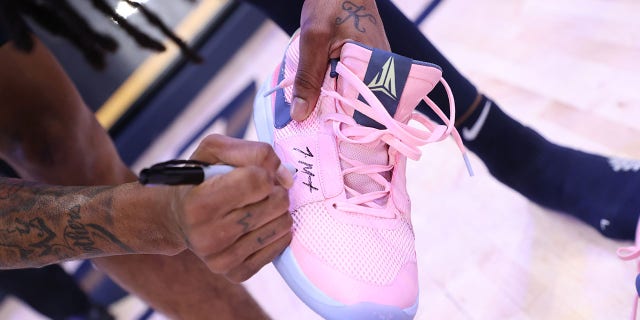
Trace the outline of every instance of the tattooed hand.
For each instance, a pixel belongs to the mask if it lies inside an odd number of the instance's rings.
[[[292,219],[288,211],[289,203],[287,189],[294,183],[290,173],[280,165],[280,161],[269,144],[240,140],[218,135],[214,135],[206,137],[191,158],[211,163],[224,163],[238,167],[228,174],[210,179],[195,187],[182,187],[177,189],[180,194],[178,199],[184,199],[177,206],[177,219],[189,248],[204,261],[212,272],[225,275],[229,279],[236,282],[245,281],[266,264],[272,261],[290,242]]]
[[[348,40],[356,41],[375,48],[391,50],[374,0],[340,0],[336,1],[316,0],[305,0],[301,15],[300,54],[300,60],[293,89],[294,100],[292,106],[291,114],[293,119],[301,121],[307,118],[314,108],[320,93],[320,89],[328,66],[328,59],[339,57],[342,45]]]

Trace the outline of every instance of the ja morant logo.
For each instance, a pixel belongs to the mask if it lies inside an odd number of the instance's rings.
[[[371,90],[381,92],[385,94],[391,98],[397,101],[396,87],[395,66],[393,57],[390,57],[384,64],[381,71],[377,73],[373,79],[368,85]]]

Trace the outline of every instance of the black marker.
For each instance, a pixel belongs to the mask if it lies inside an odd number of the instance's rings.
[[[235,167],[228,165],[210,165],[206,166],[184,166],[180,167],[174,166],[155,166],[144,169],[140,172],[139,182],[144,185],[150,184],[165,185],[197,185],[210,178],[231,172]]]
[[[230,165],[218,164],[213,165],[203,162],[192,160],[172,160],[165,162],[156,164],[148,168],[142,170],[138,179],[141,184],[146,185],[196,185],[201,183],[207,179],[220,175],[227,174],[236,168]],[[288,164],[282,164],[293,176],[297,170]]]

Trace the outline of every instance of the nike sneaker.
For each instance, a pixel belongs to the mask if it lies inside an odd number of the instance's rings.
[[[420,159],[420,146],[453,136],[466,159],[461,140],[453,125],[455,110],[452,96],[439,67],[353,42],[344,44],[339,61],[332,59],[326,74],[319,99],[312,114],[303,122],[294,121],[290,116],[292,88],[299,59],[299,38],[296,33],[291,40],[281,63],[260,91],[254,106],[254,119],[260,141],[270,142],[283,162],[291,164],[296,168],[295,183],[290,192],[290,211],[293,217],[293,238],[288,248],[274,260],[275,267],[296,295],[318,314],[329,319],[412,319],[418,307],[418,270],[410,214],[411,204],[406,188],[406,159]],[[426,95],[441,81],[449,92],[452,113],[448,118]],[[413,110],[422,99],[441,117],[443,125],[434,123]]]

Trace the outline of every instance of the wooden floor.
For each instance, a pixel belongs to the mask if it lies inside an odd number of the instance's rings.
[[[636,274],[632,263],[619,261],[615,254],[616,247],[629,244],[606,239],[595,230],[568,216],[541,208],[494,180],[476,157],[471,159],[477,176],[469,179],[453,141],[425,147],[422,160],[408,164],[409,189],[412,196],[420,275],[420,305],[416,319],[627,319],[630,312]],[[421,28],[457,67],[513,117],[537,129],[550,140],[584,150],[640,159],[640,18],[640,3],[636,0],[474,0],[444,0]],[[185,141],[185,132],[205,121],[250,80],[261,81],[281,58],[287,38],[277,27],[267,22],[228,66],[157,141],[137,164],[135,169],[175,156],[176,147]],[[274,319],[315,319],[319,318],[294,296],[270,264],[245,284]],[[409,17],[416,17],[429,0],[396,0]],[[129,319],[126,305],[118,310],[119,318]],[[219,132],[224,128],[217,126],[211,130]],[[251,131],[247,138],[255,139]]]

